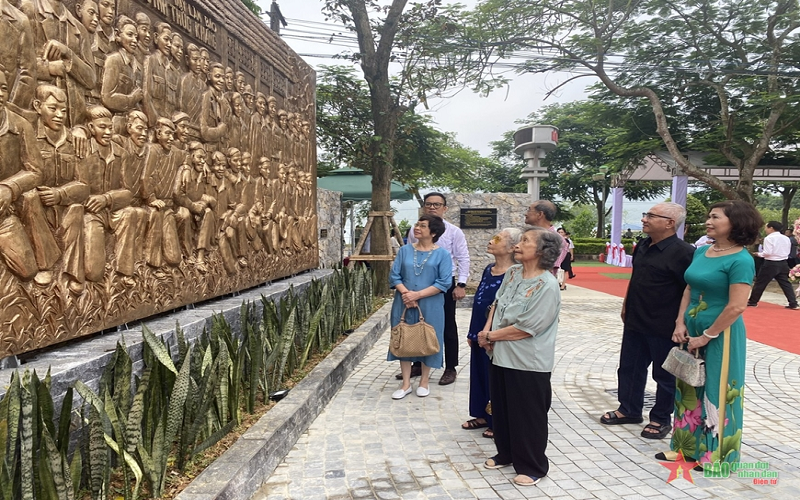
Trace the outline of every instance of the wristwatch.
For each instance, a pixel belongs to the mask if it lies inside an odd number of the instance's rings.
[[[456,286],[460,288],[466,288],[466,283],[459,282]]]

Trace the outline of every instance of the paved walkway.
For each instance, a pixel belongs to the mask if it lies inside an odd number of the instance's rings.
[[[432,384],[430,397],[418,398],[412,394],[400,401],[393,401],[390,394],[400,386],[394,377],[400,365],[385,361],[389,334],[385,334],[253,499],[435,499],[479,498],[489,499],[556,498],[560,499],[707,498],[743,499],[766,498],[782,499],[800,498],[800,389],[800,356],[748,340],[746,408],[742,452],[745,462],[768,462],[770,471],[778,472],[777,485],[754,485],[750,478],[707,479],[693,472],[694,484],[682,478],[666,483],[670,471],[653,458],[654,453],[668,449],[668,441],[651,441],[638,436],[642,426],[603,426],[597,421],[602,412],[616,408],[616,370],[621,337],[620,298],[570,285],[564,294],[555,368],[552,379],[553,394],[548,453],[551,464],[550,474],[535,487],[518,487],[509,480],[515,475],[512,469],[486,470],[481,463],[495,452],[492,440],[481,437],[481,431],[463,431],[459,425],[468,418],[468,351],[463,348],[457,383],[444,387]],[[458,322],[465,337],[469,320],[469,309],[458,309]],[[651,380],[646,389],[652,394],[656,390]]]

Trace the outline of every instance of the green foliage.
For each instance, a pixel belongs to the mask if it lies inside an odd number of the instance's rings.
[[[573,243],[575,247],[574,252],[577,255],[593,255],[606,254],[606,239],[596,238],[574,238]],[[631,254],[633,249],[633,240],[623,239],[621,243],[622,243],[625,249],[626,253]]]
[[[80,460],[69,462],[68,455],[69,440],[64,438],[64,428],[69,429],[69,417],[72,407],[72,391],[66,391],[59,422],[55,415],[53,400],[50,393],[51,379],[49,371],[43,380],[39,379],[36,372],[25,371],[21,377],[18,372],[14,372],[7,392],[0,404],[0,452],[3,458],[0,462],[0,500],[19,499],[48,499],[71,500],[75,498],[76,491],[71,478],[80,472]]]
[[[70,421],[73,413],[72,387],[66,392],[58,419],[50,392],[50,374],[40,381],[35,372],[14,373],[5,396],[0,401],[0,500],[73,499],[81,487],[90,491],[93,499],[119,498],[136,500],[146,479],[150,497],[159,498],[165,491],[168,467],[173,463],[182,469],[192,457],[215,444],[241,422],[241,410],[254,413],[259,395],[266,404],[270,391],[281,387],[285,380],[303,367],[314,353],[326,351],[343,334],[372,311],[373,276],[364,266],[354,270],[337,270],[324,282],[314,280],[301,295],[291,288],[277,303],[262,297],[263,314],[256,316],[254,304],[244,303],[241,310],[241,332],[235,333],[222,315],[214,316],[211,327],[192,346],[187,342],[180,327],[176,326],[177,364],[163,338],[156,337],[147,327],[143,327],[143,357],[145,366],[141,378],[133,378],[133,364],[124,342],[120,341],[101,378],[98,393],[79,380],[73,386],[84,402],[74,413],[82,415],[88,431],[81,450],[68,457]],[[111,489],[111,467],[115,467],[123,483],[119,494]],[[83,456],[86,460],[86,473],[82,475]]]
[[[241,0],[243,4],[247,7],[247,9],[254,13],[254,14],[259,15],[263,12],[262,11],[258,4],[257,4],[255,0]]]
[[[666,147],[683,171],[730,197],[752,201],[754,172],[760,161],[797,161],[796,140],[800,123],[800,93],[791,69],[798,65],[800,13],[797,2],[705,0],[690,2],[664,2],[657,0],[603,3],[586,0],[545,0],[533,6],[528,0],[483,0],[472,11],[461,5],[453,6],[423,26],[428,46],[437,46],[427,55],[431,72],[466,82],[479,92],[487,92],[507,84],[508,71],[543,73],[559,70],[598,77],[603,84],[595,87],[596,94],[609,102],[617,102],[641,117],[650,116],[639,139],[629,143],[643,150]],[[680,154],[688,149],[716,153],[721,161],[738,169],[740,177],[731,184],[709,174]],[[558,92],[560,84],[549,92]]]
[[[593,207],[582,205],[572,207],[571,212],[573,217],[567,229],[573,235],[573,241],[577,238],[585,238],[592,237],[594,231],[597,226],[597,214]]]
[[[476,151],[457,142],[453,135],[436,130],[429,116],[417,114],[411,108],[399,117],[394,142],[392,178],[408,185],[417,196],[422,188],[434,186],[458,191],[519,192],[519,171],[504,175],[507,171],[497,159],[483,157]],[[317,140],[322,150],[318,163],[318,175],[324,175],[331,170],[343,166],[359,168],[373,174],[373,143],[378,139],[374,135],[374,125],[369,89],[365,82],[357,78],[353,69],[340,66],[322,66],[318,75],[317,98]],[[526,190],[524,181],[520,190]]]

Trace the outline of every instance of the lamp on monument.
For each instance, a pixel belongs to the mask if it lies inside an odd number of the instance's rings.
[[[548,177],[547,171],[541,166],[541,160],[545,157],[547,152],[554,150],[558,144],[558,129],[550,125],[529,125],[517,130],[514,135],[514,150],[517,154],[521,154],[527,163],[521,174],[521,178],[527,179],[528,187],[528,192],[534,200],[539,198],[540,179]]]

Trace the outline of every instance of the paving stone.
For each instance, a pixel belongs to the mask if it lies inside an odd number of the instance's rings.
[[[769,499],[800,498],[800,439],[791,420],[780,416],[800,413],[800,397],[795,389],[800,383],[800,356],[748,340],[747,383],[743,456],[750,461],[766,461],[779,475],[778,485],[754,486],[745,479],[707,480],[695,474],[696,485],[682,479],[666,484],[669,472],[652,457],[669,446],[668,440],[652,442],[638,436],[642,426],[606,426],[599,423],[599,416],[617,406],[616,396],[606,391],[615,390],[622,326],[618,315],[622,299],[572,286],[563,295],[561,321],[556,350],[557,365],[552,375],[553,401],[549,421],[550,475],[535,487],[518,487],[512,483],[514,469],[488,470],[481,463],[496,453],[492,441],[459,428],[468,417],[469,379],[469,351],[461,347],[457,383],[445,387],[434,384],[441,373],[432,373],[431,396],[421,399],[412,394],[397,402],[389,395],[397,388],[397,364],[385,362],[389,332],[384,333],[325,408],[262,487],[253,499],[300,498],[323,482],[338,494],[343,479],[352,498],[393,498],[438,500],[468,498],[515,500],[527,498],[608,499],[764,498]],[[465,337],[470,315],[469,309],[457,309],[460,334]],[[649,379],[646,390],[654,394],[655,386]],[[291,477],[301,484],[286,484]]]

